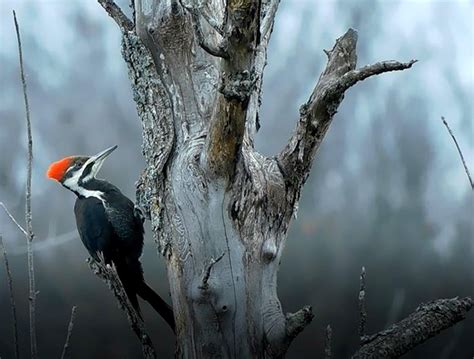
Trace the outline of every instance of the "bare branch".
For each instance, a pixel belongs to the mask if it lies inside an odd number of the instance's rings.
[[[0,206],[3,207],[4,210],[13,223],[18,227],[23,234],[27,237],[28,235],[27,231],[21,226],[4,204],[3,202],[0,202]]]
[[[398,358],[416,346],[424,342],[437,334],[443,330],[452,326],[466,317],[467,313],[473,306],[473,300],[468,297],[462,299],[456,298],[449,299],[440,299],[421,305],[410,315],[401,321],[378,333],[363,338],[363,345],[355,355],[351,358]]]
[[[69,354],[70,339],[72,334],[76,312],[77,307],[73,306],[72,308],[71,315],[68,327],[66,339],[63,349],[61,357],[61,359],[65,359],[68,358]]]
[[[26,113],[27,135],[28,154],[27,171],[26,197],[25,214],[26,229],[27,235],[28,257],[29,291],[29,306],[30,328],[30,340],[31,358],[36,359],[38,355],[37,350],[36,323],[35,317],[36,301],[36,296],[37,294],[35,286],[34,261],[33,256],[32,243],[34,236],[32,225],[31,194],[32,170],[33,151],[32,146],[32,136],[30,114],[27,92],[27,85],[24,72],[22,48],[19,27],[15,11],[13,11],[14,23],[17,37],[20,69],[20,74],[23,90]]]
[[[6,249],[4,245],[2,236],[0,234],[0,249],[2,250],[5,263],[5,266],[8,284],[10,297],[10,303],[12,315],[12,322],[14,342],[15,358],[18,359],[19,357],[18,333],[17,323],[16,306],[14,298],[13,285],[13,280],[12,275],[9,264]]]
[[[455,144],[457,149],[463,165],[471,186],[471,189],[474,190],[474,183],[467,166],[462,152],[458,143],[452,131],[444,117],[442,115],[441,119],[447,129],[453,140]]]
[[[325,332],[325,351],[324,349],[325,355],[325,359],[331,359],[332,355],[332,329],[330,325],[327,325]]]
[[[361,68],[349,71],[342,76],[338,82],[338,91],[344,91],[351,87],[357,83],[366,79],[373,76],[388,72],[396,71],[400,71],[411,68],[413,64],[417,63],[417,60],[411,60],[411,61],[404,63],[396,61],[386,61],[380,62],[370,65],[365,66]]]
[[[360,283],[359,298],[358,296],[359,302],[359,337],[362,344],[362,337],[364,336],[367,317],[366,307],[365,302],[365,279],[366,273],[364,265],[361,270],[360,279]]]
[[[116,3],[112,0],[98,0],[99,4],[105,9],[109,16],[113,19],[123,32],[134,31],[134,23],[127,17]]]
[[[356,70],[357,57],[356,52],[357,32],[350,28],[342,37],[338,38],[332,50],[325,52],[328,57],[328,62],[309,100],[300,108],[300,119],[293,134],[285,147],[278,156],[280,166],[286,178],[294,187],[294,191],[298,194],[309,173],[315,154],[325,135],[342,99],[346,90],[358,82],[375,75],[390,71],[403,70],[411,67],[415,62],[414,60],[407,63],[401,63],[394,61],[379,62]]]
[[[100,262],[89,257],[88,261],[89,266],[95,275],[104,281],[111,290],[116,298],[120,308],[126,313],[130,326],[140,341],[141,342],[143,354],[145,359],[156,358],[156,353],[149,335],[142,320],[130,302],[127,296],[123,286],[118,276],[115,266],[106,264],[102,255],[99,255]]]
[[[211,271],[214,265],[217,263],[224,257],[225,253],[224,251],[217,259],[212,258],[205,271],[203,276],[201,284],[199,287],[200,289],[205,291],[209,289],[208,281],[210,277]]]
[[[293,339],[300,333],[305,329],[305,327],[311,323],[314,317],[311,306],[306,306],[294,313],[287,313],[286,318],[286,329],[287,337],[291,340]]]

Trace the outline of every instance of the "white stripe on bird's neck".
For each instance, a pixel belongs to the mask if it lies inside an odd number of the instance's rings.
[[[104,203],[104,194],[102,191],[94,190],[90,190],[80,186],[79,181],[87,165],[89,164],[90,160],[86,161],[81,169],[72,176],[66,179],[63,183],[63,185],[72,191],[85,198],[94,197],[98,199]],[[101,167],[102,161],[98,166],[92,169],[90,174],[89,174],[81,181],[84,183],[95,177],[96,174]]]

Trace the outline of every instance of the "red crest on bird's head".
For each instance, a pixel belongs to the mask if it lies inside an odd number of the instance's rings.
[[[51,179],[53,179],[59,181],[63,178],[65,173],[70,166],[74,159],[74,158],[75,157],[71,156],[62,159],[51,164],[48,169],[47,173],[47,177]]]

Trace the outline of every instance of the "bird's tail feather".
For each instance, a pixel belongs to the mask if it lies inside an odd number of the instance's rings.
[[[126,293],[132,305],[136,310],[140,317],[142,317],[137,297],[137,295],[148,302],[155,310],[168,324],[175,333],[175,324],[173,310],[154,290],[145,283],[141,266],[140,261],[133,261],[133,263],[116,263],[116,266],[119,277],[124,287]]]
[[[132,271],[121,263],[116,261],[116,264],[117,273],[123,286],[129,300],[133,307],[136,311],[141,319],[143,319],[140,308],[137,296],[136,282],[142,280],[143,280],[143,275],[144,274],[140,273],[138,279],[136,271]]]
[[[142,298],[148,302],[167,323],[175,333],[175,323],[174,318],[173,311],[172,307],[165,302],[158,294],[143,281],[142,281],[137,288],[137,294]]]

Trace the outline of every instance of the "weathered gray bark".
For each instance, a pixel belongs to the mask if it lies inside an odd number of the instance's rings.
[[[254,150],[253,143],[258,126],[258,113],[263,71],[278,0],[212,0],[203,2],[188,0],[135,0],[134,22],[128,20],[111,1],[98,0],[121,27],[123,38],[123,57],[127,63],[135,101],[143,129],[143,152],[147,164],[137,184],[137,200],[151,221],[154,237],[160,253],[166,258],[177,332],[177,356],[187,358],[276,358],[284,356],[291,341],[314,318],[309,306],[289,315],[284,313],[277,295],[277,272],[290,221],[296,214],[300,191],[309,173],[315,153],[347,89],[357,82],[376,74],[409,68],[414,63],[384,62],[356,70],[356,31],[350,30],[338,40],[331,51],[327,51],[328,63],[309,100],[300,110],[300,120],[286,147],[276,157],[265,157]]]
[[[365,336],[362,339],[362,345],[359,351],[353,355],[353,359],[368,358],[372,359],[383,358],[398,358],[419,344],[434,336],[443,330],[464,319],[473,305],[473,300],[468,297],[464,298],[440,299],[419,306],[410,316],[384,330],[373,335]]]

